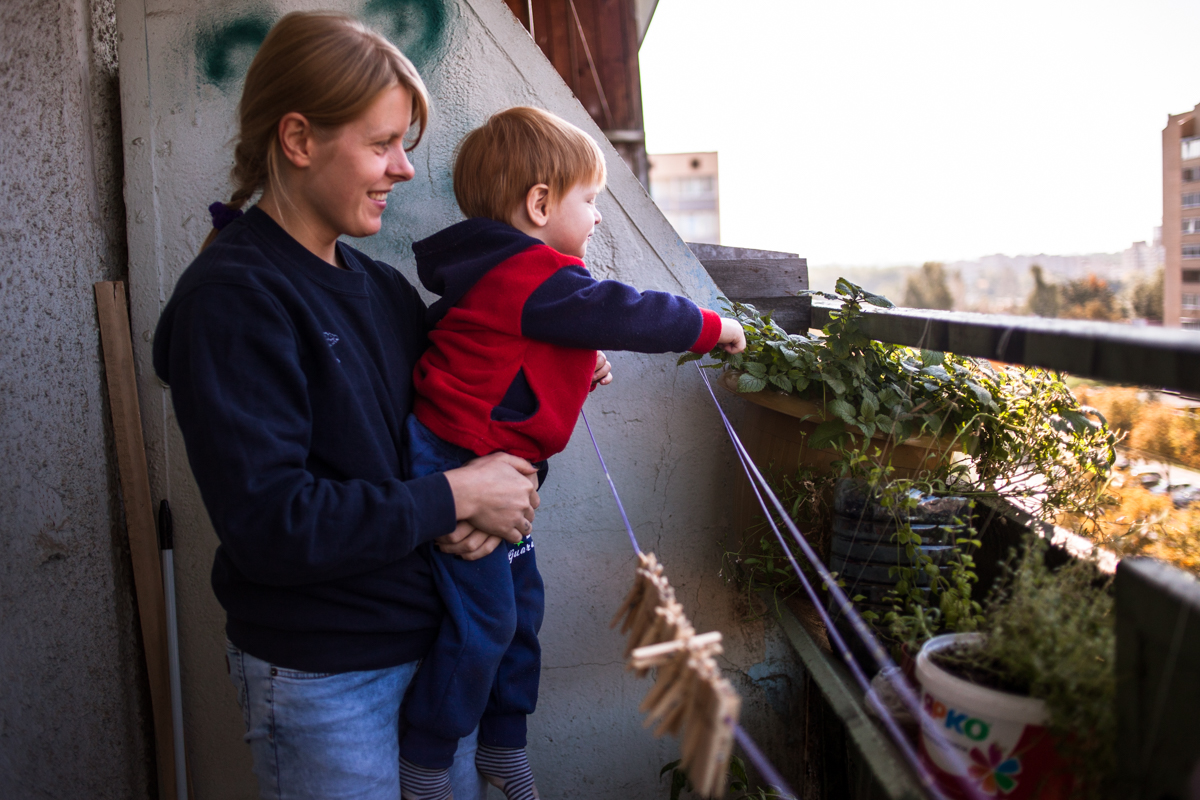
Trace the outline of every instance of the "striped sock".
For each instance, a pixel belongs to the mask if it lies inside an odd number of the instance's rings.
[[[525,748],[503,748],[479,745],[476,754],[476,768],[490,784],[500,789],[508,800],[538,800],[539,796],[536,789],[526,753]]]
[[[430,769],[419,766],[401,758],[400,763],[401,795],[402,800],[452,800],[451,786],[447,769]]]

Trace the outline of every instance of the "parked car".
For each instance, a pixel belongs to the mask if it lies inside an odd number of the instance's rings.
[[[1161,494],[1167,491],[1167,487],[1164,481],[1162,473],[1152,470],[1136,470],[1133,476],[1145,489],[1157,494]]]
[[[1200,487],[1193,486],[1189,484],[1182,484],[1169,487],[1169,494],[1176,509],[1183,509],[1200,500]]]

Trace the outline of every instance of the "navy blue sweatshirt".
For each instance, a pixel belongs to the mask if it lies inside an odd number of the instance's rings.
[[[424,656],[435,636],[443,612],[426,561],[414,548],[455,528],[454,498],[442,473],[408,481],[402,473],[403,427],[412,404],[412,369],[427,343],[424,303],[398,272],[339,242],[337,248],[346,270],[335,269],[300,245],[263,212],[255,208],[227,227],[182,275],[160,319],[153,345],[154,370],[169,385],[193,472],[219,540],[212,576],[214,591],[227,613],[227,634],[236,646],[275,665],[307,671],[333,672],[390,667]]]

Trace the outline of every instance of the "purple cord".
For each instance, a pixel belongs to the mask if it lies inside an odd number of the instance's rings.
[[[612,479],[603,458],[596,439],[585,414],[581,409],[581,415],[593,444],[601,466],[607,480],[625,526],[632,545],[637,555],[643,555],[631,525]]]
[[[697,367],[715,405],[755,493],[769,523],[802,585],[826,626],[829,635],[864,693],[870,690],[869,682],[821,603],[815,590],[796,562],[763,498],[764,492],[800,548],[827,587],[842,613],[863,641],[881,669],[895,668],[895,664],[879,644],[826,567],[788,515],[747,452],[717,400],[707,376],[698,363]],[[890,713],[881,706],[884,724],[895,743],[917,774],[925,788],[940,800],[946,798]],[[971,800],[985,800],[979,789],[966,777],[967,771],[958,751],[948,744],[938,729],[922,724],[923,730],[933,738],[963,776],[959,782]],[[916,720],[923,720],[917,698],[905,680],[897,679],[891,684]]]
[[[794,799],[796,795],[747,733],[739,726],[735,725],[733,732],[735,738],[751,762],[762,777],[769,785],[775,788],[777,792]]]
[[[797,797],[773,766],[745,731],[736,723],[733,727],[734,737],[742,747],[748,758],[762,777],[788,797],[793,798]],[[607,479],[634,549],[638,556],[642,554],[634,533],[602,455],[585,413],[580,412],[593,444],[601,466]]]

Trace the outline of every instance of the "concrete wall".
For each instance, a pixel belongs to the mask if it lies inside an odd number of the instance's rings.
[[[124,278],[126,258],[113,0],[8,0],[0,5],[0,283],[0,317],[6,332],[0,352],[0,798],[135,798],[148,796],[153,779],[147,740],[147,704],[126,540],[119,504],[92,286],[93,282]]]
[[[187,467],[168,392],[150,376],[150,336],[163,304],[208,230],[206,205],[228,195],[229,142],[240,82],[259,35],[280,15],[305,3],[239,4],[217,0],[118,0],[133,320],[155,497],[169,497],[175,514],[186,736],[197,799],[254,797],[248,754],[222,654],[223,614],[209,589],[208,572],[216,542]],[[357,244],[415,279],[410,244],[459,219],[450,184],[451,152],[461,136],[496,110],[520,103],[550,108],[592,133],[607,153],[611,181],[599,204],[604,220],[588,251],[594,274],[688,295],[705,304],[714,302],[715,287],[501,0],[322,1],[308,7],[339,7],[366,17],[413,55],[433,93],[435,113],[431,130],[414,155],[417,177],[392,195],[381,235]],[[677,756],[674,741],[655,742],[641,727],[636,707],[649,685],[623,671],[621,639],[606,626],[632,578],[633,556],[582,424],[568,450],[554,459],[536,529],[548,598],[541,704],[531,723],[531,755],[543,793],[548,797],[643,798],[665,796],[656,776],[661,765]],[[657,550],[698,628],[725,631],[729,671],[746,695],[748,726],[780,756],[787,743],[786,707],[794,700],[795,675],[781,646],[758,625],[741,623],[735,596],[717,574],[730,519],[731,451],[694,369],[676,369],[673,356],[613,355],[618,382],[594,394],[586,408],[644,548]]]

